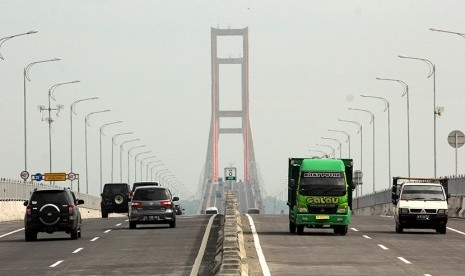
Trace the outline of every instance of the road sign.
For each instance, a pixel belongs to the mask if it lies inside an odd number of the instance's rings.
[[[72,181],[78,179],[78,177],[79,175],[75,173],[70,172],[67,176],[68,180]]]
[[[225,179],[227,181],[235,181],[236,179],[237,173],[237,169],[234,167],[227,167],[224,169]]]
[[[462,147],[465,143],[465,137],[464,133],[458,130],[453,130],[448,136],[448,141],[449,145],[453,148],[458,148]]]
[[[20,173],[20,177],[24,180],[28,179],[30,175],[29,176],[29,172],[25,171],[23,171]]]
[[[32,176],[32,180],[38,181],[42,181],[43,179],[43,175],[41,173],[37,173],[33,175]]]
[[[65,181],[66,179],[66,173],[45,173],[44,176],[44,180],[47,181]]]
[[[362,181],[363,175],[362,171],[358,170],[355,170],[353,176],[353,180],[354,184],[358,186],[358,185],[362,185],[363,183],[363,179]]]

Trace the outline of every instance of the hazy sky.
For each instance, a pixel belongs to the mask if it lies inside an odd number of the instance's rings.
[[[151,1],[44,1],[0,0],[0,38],[33,30],[39,33],[10,39],[0,49],[5,60],[0,61],[0,120],[2,132],[0,143],[0,177],[19,179],[19,174],[24,168],[23,107],[23,68],[31,62],[54,58],[63,60],[34,65],[29,72],[32,81],[27,83],[28,170],[31,174],[49,172],[48,127],[37,107],[48,104],[47,90],[54,84],[76,80],[82,83],[57,87],[52,105],[62,104],[66,108],[58,114],[52,113],[53,171],[70,172],[70,104],[77,100],[94,96],[101,99],[79,103],[74,118],[73,139],[74,171],[80,174],[82,192],[85,185],[84,117],[91,112],[108,109],[112,112],[92,115],[88,129],[89,192],[97,196],[99,187],[99,129],[102,124],[120,120],[125,123],[107,127],[103,139],[104,182],[110,182],[111,158],[111,138],[118,133],[135,132],[115,139],[115,181],[119,181],[119,145],[124,141],[138,138],[142,141],[125,144],[125,148],[140,145],[147,146],[133,152],[152,151],[190,192],[196,192],[205,160],[211,116],[210,28],[249,28],[250,117],[256,157],[264,183],[264,190],[270,194],[279,193],[286,186],[288,156],[307,156],[309,149],[331,151],[316,143],[338,146],[335,141],[321,140],[322,135],[343,141],[342,154],[349,155],[344,133],[327,132],[330,128],[346,131],[351,134],[351,153],[356,169],[360,169],[360,136],[355,125],[341,122],[337,119],[354,120],[363,124],[363,145],[364,193],[372,193],[372,129],[368,114],[347,110],[348,107],[367,109],[375,113],[376,189],[388,188],[387,113],[381,100],[361,98],[360,94],[385,97],[391,104],[391,150],[392,176],[407,175],[407,140],[406,97],[401,97],[403,87],[396,82],[377,81],[376,77],[401,79],[410,87],[411,175],[433,177],[433,81],[425,62],[397,58],[399,54],[429,59],[436,64],[436,105],[445,107],[445,113],[437,119],[437,176],[453,175],[455,171],[455,153],[446,140],[452,130],[464,130],[463,115],[465,84],[465,39],[456,35],[429,31],[431,27],[465,33],[465,1]],[[228,67],[221,71],[221,107],[234,110],[240,100],[238,68]],[[240,136],[220,136],[220,172],[224,166],[235,165],[242,178],[242,140]],[[225,37],[219,43],[221,56],[241,56],[240,40]],[[464,152],[458,149],[459,174],[464,173]],[[127,180],[127,154],[123,153],[123,181]],[[131,157],[131,177],[135,158]]]

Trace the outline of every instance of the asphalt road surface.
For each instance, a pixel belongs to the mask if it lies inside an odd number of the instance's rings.
[[[258,233],[260,243],[266,263],[271,275],[378,275],[416,275],[420,276],[433,275],[465,275],[465,220],[450,220],[448,224],[447,235],[436,234],[434,230],[415,230],[405,229],[403,234],[395,234],[395,227],[393,218],[376,216],[353,216],[347,236],[335,235],[331,229],[312,229],[306,228],[303,235],[290,234],[288,230],[288,215],[251,215]],[[247,217],[242,215],[246,247],[253,247],[253,239]],[[258,267],[252,275],[262,275],[258,257],[248,259],[251,268]]]
[[[138,225],[136,229],[129,230],[126,217],[103,219],[91,219],[83,220],[82,238],[77,240],[70,240],[69,236],[63,232],[58,232],[51,234],[39,233],[37,242],[25,242],[22,222],[10,222],[0,223],[0,275],[8,276],[13,275],[191,275],[210,217],[206,215],[200,216],[177,216],[177,227],[172,229],[165,225]],[[208,275],[211,268],[207,262],[207,258],[214,259],[214,254],[206,254],[203,261],[199,267],[199,275]],[[213,253],[216,240],[212,235],[206,250]]]

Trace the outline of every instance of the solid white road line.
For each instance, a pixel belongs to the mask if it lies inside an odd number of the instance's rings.
[[[424,274],[424,276],[433,276],[430,274]]]
[[[191,276],[195,276],[199,274],[198,273],[205,251],[209,236],[214,218],[216,217],[216,213],[215,215],[211,216],[207,225],[198,254],[195,260],[192,270],[190,274]]]
[[[397,257],[398,259],[407,264],[411,264],[411,262],[402,257]]]
[[[76,250],[72,252],[73,254],[77,253],[83,249],[84,248],[80,248],[76,249]]]
[[[97,240],[98,238],[99,240],[99,237],[95,237],[91,240],[90,241],[92,242]]]
[[[253,235],[254,243],[259,260],[262,270],[264,276],[270,276],[271,274],[264,255],[260,244],[259,239],[252,217],[248,214],[245,215],[249,218],[249,222],[251,229]]]
[[[384,250],[389,250],[387,247],[381,244],[378,244],[378,246]]]
[[[123,223],[119,223],[114,226],[121,226],[122,224]]]
[[[49,266],[49,267],[53,267],[52,268],[57,266],[63,262],[63,260],[59,260],[61,261],[58,261],[55,263]]]
[[[2,235],[0,235],[0,238],[3,238],[4,237],[23,230],[25,229],[23,228],[19,229],[18,229]]]
[[[359,230],[355,228],[352,228],[350,229],[356,232],[360,231]]]
[[[110,229],[105,231],[104,232],[104,233],[108,233],[112,230]]]
[[[445,227],[448,229],[455,232],[460,234],[465,235],[465,233],[461,231],[448,227]]]
[[[372,239],[372,238],[366,235],[363,235],[364,238],[368,239]]]

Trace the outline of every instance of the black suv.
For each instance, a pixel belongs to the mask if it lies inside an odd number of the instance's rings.
[[[128,213],[129,208],[130,196],[130,189],[128,184],[124,183],[108,183],[104,185],[103,191],[101,195],[102,196],[101,205],[101,210],[102,218],[107,218],[109,213]]]
[[[84,200],[77,200],[73,192],[66,188],[61,189],[42,189],[44,190],[35,189],[31,195],[30,199],[24,202],[24,206],[26,206],[26,213],[24,218],[25,234],[25,241],[33,241],[37,239],[38,232],[46,232],[50,234],[59,231],[64,231],[70,235],[72,239],[77,239],[81,237],[81,216],[78,205],[84,204]]]

